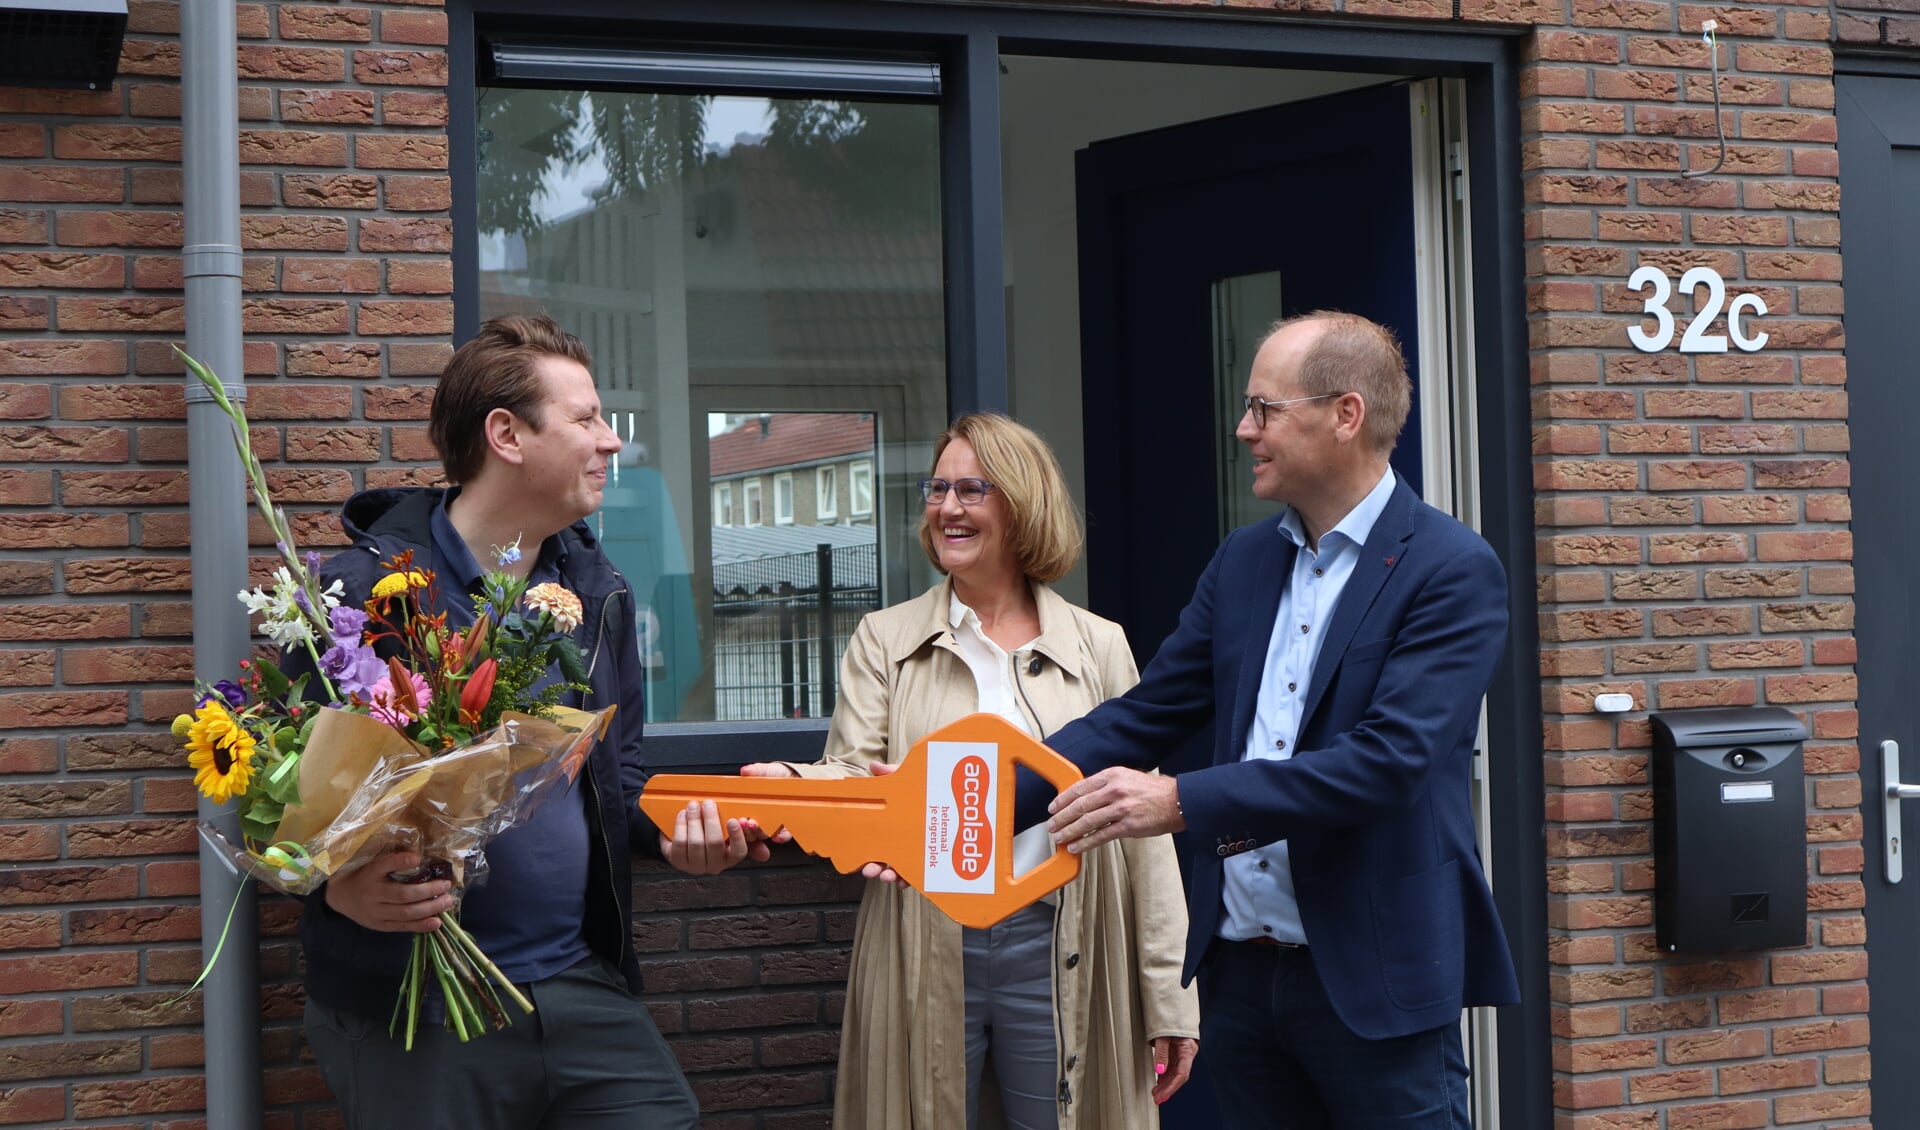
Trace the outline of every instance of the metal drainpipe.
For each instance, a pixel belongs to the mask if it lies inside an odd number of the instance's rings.
[[[181,5],[184,269],[187,350],[222,379],[232,400],[245,403],[242,338],[236,37],[236,7],[232,0],[187,0]],[[188,426],[195,674],[207,683],[233,677],[251,647],[245,608],[234,598],[248,583],[247,495],[243,467],[231,437],[231,423],[191,373],[184,379]],[[218,962],[203,987],[207,1127],[211,1130],[254,1130],[262,1124],[263,1097],[259,1057],[258,963],[256,896],[224,859],[203,841],[200,850],[201,939],[203,961],[226,930]],[[217,824],[233,843],[239,841],[238,815],[201,797],[198,816]]]

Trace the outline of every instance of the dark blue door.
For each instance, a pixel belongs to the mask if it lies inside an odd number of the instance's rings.
[[[1215,458],[1224,424],[1215,387],[1216,297],[1221,281],[1278,272],[1278,317],[1327,308],[1359,313],[1396,329],[1412,363],[1417,324],[1410,98],[1406,85],[1396,83],[1094,143],[1076,155],[1089,587],[1091,609],[1122,623],[1142,666],[1167,636],[1221,537],[1222,491],[1247,485],[1222,483]],[[1160,1111],[1167,1130],[1218,1128],[1204,1044],[1192,1082]],[[1421,488],[1418,395],[1393,459],[1395,473]],[[1231,380],[1244,384],[1248,354]]]
[[[1328,307],[1362,314],[1397,329],[1411,361],[1417,326],[1410,111],[1408,87],[1396,83],[1094,143],[1078,154],[1077,178],[1090,599],[1093,609],[1123,624],[1142,663],[1169,632],[1222,534],[1214,450],[1222,429],[1212,384],[1215,285],[1222,280],[1278,271],[1282,316]],[[1418,489],[1421,484],[1417,398],[1393,459],[1395,471]],[[1243,382],[1249,357],[1242,357],[1235,380]]]

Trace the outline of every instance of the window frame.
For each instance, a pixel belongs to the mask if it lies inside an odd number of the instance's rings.
[[[875,513],[873,484],[874,480],[873,463],[870,459],[854,460],[849,465],[849,518],[863,518],[872,517]],[[859,484],[864,476],[866,501],[863,509],[861,505]]]
[[[837,493],[837,473],[838,465],[829,463],[815,468],[815,518],[819,521],[837,521],[839,516]]]
[[[759,477],[744,479],[742,487],[742,526],[748,528],[757,528],[765,525],[764,495]]]
[[[777,526],[789,526],[795,523],[795,501],[793,476],[791,472],[778,472],[773,477],[772,491],[773,497],[773,524]],[[783,514],[782,500],[783,486],[785,497],[785,505]]]
[[[709,524],[719,527],[728,527],[732,526],[733,494],[731,480],[712,483],[713,495],[713,506],[714,520]]]

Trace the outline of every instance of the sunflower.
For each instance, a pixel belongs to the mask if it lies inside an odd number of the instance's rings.
[[[428,583],[428,576],[421,571],[392,572],[378,581],[373,587],[371,594],[373,599],[382,599],[425,587]]]
[[[189,765],[196,770],[194,784],[204,795],[218,803],[246,793],[252,777],[252,763],[255,753],[255,739],[219,699],[210,699],[196,711],[187,739]]]

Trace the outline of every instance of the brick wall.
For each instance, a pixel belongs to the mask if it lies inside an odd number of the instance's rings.
[[[1920,46],[1920,0],[1715,7],[1618,0],[1282,0],[1261,6],[1364,22],[1384,17],[1542,25],[1526,41],[1522,97],[1546,769],[1551,969],[1557,1130],[1865,1123],[1868,1079],[1860,792],[1854,722],[1841,278],[1830,42]],[[119,83],[101,94],[0,88],[0,841],[0,1123],[176,1124],[202,1104],[197,1000],[168,1005],[199,962],[191,787],[165,723],[190,699],[191,647],[182,380],[168,347],[180,338],[178,48],[170,0],[135,0]],[[333,507],[361,486],[430,481],[437,472],[421,421],[452,330],[445,19],[431,3],[241,4],[239,8],[247,360],[257,445],[308,546],[338,544]],[[716,1126],[824,1126],[855,885],[789,853],[772,865],[702,882],[643,866],[636,925],[661,1026],[673,1039]],[[1809,719],[1811,933],[1808,947],[1716,962],[1664,960],[1652,947],[1647,727],[1639,710],[1616,722],[1591,713],[1598,692],[1630,692],[1639,708],[1783,703]],[[1623,281],[1640,264],[1717,266],[1734,292],[1763,295],[1772,342],[1759,354],[1639,354],[1625,337],[1641,305]],[[291,905],[262,904],[264,1048],[274,1127],[337,1125],[301,1043]],[[1674,175],[1713,162],[1712,111],[1699,20],[1719,19],[1728,168],[1698,181]]]

